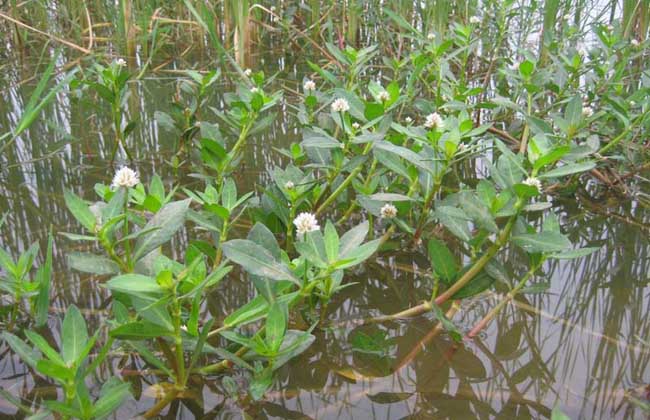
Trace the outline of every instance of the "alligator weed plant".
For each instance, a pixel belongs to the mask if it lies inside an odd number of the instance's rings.
[[[29,367],[63,387],[63,401],[44,401],[41,416],[54,412],[64,417],[99,418],[113,411],[128,395],[128,386],[115,378],[105,382],[98,398],[88,390],[95,369],[115,353],[152,376],[164,392],[143,417],[154,418],[175,400],[192,398],[192,385],[208,378],[219,380],[228,394],[243,405],[261,400],[277,379],[276,372],[312,345],[318,330],[332,326],[333,297],[351,284],[346,274],[363,272],[365,263],[398,246],[426,253],[430,265],[425,284],[427,300],[392,314],[364,318],[361,322],[383,322],[426,314],[435,317],[454,339],[476,337],[517,294],[524,293],[550,260],[581,258],[597,248],[575,248],[563,230],[562,219],[551,209],[554,194],[570,193],[594,176],[605,184],[619,169],[636,170],[648,155],[638,137],[650,125],[649,79],[629,67],[644,52],[615,29],[596,26],[593,45],[583,51],[571,37],[545,45],[543,56],[532,48],[520,49],[512,56],[500,56],[500,42],[485,68],[481,48],[481,19],[475,16],[452,24],[445,33],[423,32],[391,13],[387,21],[400,29],[393,34],[412,48],[401,54],[382,44],[362,48],[326,43],[327,60],[307,62],[311,72],[299,81],[298,94],[288,100],[263,73],[236,69],[240,79],[216,107],[211,100],[222,72],[188,72],[189,79],[180,82],[172,113],[157,112],[157,123],[176,135],[199,184],[167,186],[160,176],[139,174],[131,167],[118,168],[110,185],[96,184],[94,202],[67,189],[64,202],[84,231],[59,233],[85,249],[66,253],[69,267],[93,276],[109,294],[110,316],[90,338],[81,311],[71,305],[63,320],[58,348],[32,329],[4,333],[4,339]],[[38,327],[47,319],[52,246],[50,241],[45,262],[31,282],[29,274],[38,248],[32,247],[16,261],[2,251],[3,291],[11,295],[13,307],[8,326],[23,312],[35,318]],[[278,104],[292,108],[302,140],[286,148],[275,148],[284,163],[268,168],[264,182],[247,191],[237,182],[245,149],[252,137],[270,127]],[[83,82],[111,105],[117,147],[124,144],[135,123],[126,121],[127,70],[117,61],[106,67],[96,66],[97,80]],[[462,300],[480,295],[498,282],[510,290],[476,325],[463,331],[452,322]],[[243,280],[256,292],[246,304],[223,309],[227,316],[217,316],[212,308],[225,303],[218,290],[237,285]],[[521,252],[527,265],[522,277],[512,278],[502,264],[506,252]],[[505,31],[503,13],[492,24]]]

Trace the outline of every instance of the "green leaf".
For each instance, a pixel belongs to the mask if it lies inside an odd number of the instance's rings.
[[[67,310],[62,326],[62,346],[61,353],[66,364],[79,363],[80,356],[88,341],[87,327],[84,319],[78,308],[74,305],[70,305]]]
[[[71,252],[67,257],[68,264],[71,268],[83,272],[101,275],[112,274],[120,273],[120,266],[114,261],[106,257],[83,252]]]
[[[16,336],[12,334],[7,331],[2,333],[3,339],[7,342],[12,349],[21,359],[24,363],[33,368],[37,368],[36,367],[37,362],[40,357],[40,353],[30,347],[22,340]]]
[[[599,250],[599,247],[588,247],[572,250],[565,250],[560,253],[549,255],[549,258],[564,260],[568,259],[572,259],[581,258],[585,256],[589,255]]]
[[[436,239],[431,239],[428,243],[428,252],[432,267],[434,271],[443,281],[448,282],[452,281],[456,276],[458,269],[455,257],[443,242]]]
[[[281,260],[281,250],[273,233],[264,224],[257,222],[250,231],[247,236],[247,240],[248,239],[263,247],[270,252],[273,257],[277,260]]]
[[[45,324],[47,320],[49,310],[51,277],[52,269],[53,236],[51,229],[48,238],[48,242],[46,254],[46,259],[44,265],[39,268],[36,275],[36,280],[38,283],[38,294],[35,301],[35,318],[36,326],[39,327]]]
[[[266,323],[266,340],[268,347],[274,352],[278,351],[282,343],[286,329],[287,323],[287,309],[284,305],[280,305],[278,302],[274,302],[271,306],[268,313]]]
[[[50,360],[41,359],[37,362],[36,369],[39,372],[47,376],[58,380],[63,383],[74,378],[74,374],[73,370],[63,365]]]
[[[559,406],[555,406],[552,411],[551,414],[551,420],[571,420],[569,416],[562,412]]]
[[[49,359],[61,365],[65,364],[63,360],[57,351],[53,349],[41,335],[32,331],[28,330],[25,333],[26,337]]]
[[[264,248],[249,240],[236,239],[223,243],[222,246],[223,251],[227,258],[242,266],[242,268],[252,274],[268,278],[274,280],[289,280],[300,285],[300,280],[294,276],[288,268],[282,263],[274,259],[270,252]]]
[[[453,234],[465,242],[469,242],[471,239],[471,234],[467,222],[467,217],[463,211],[457,208],[449,206],[440,206],[435,209],[435,214],[439,221]]]
[[[534,63],[528,60],[525,60],[519,64],[519,73],[526,79],[530,77],[534,71],[535,67]]]
[[[101,213],[102,217],[102,222],[104,223],[118,216],[123,213],[125,204],[127,197],[128,192],[126,188],[118,188],[113,195],[107,205],[103,207]]]
[[[560,159],[570,151],[570,146],[559,146],[548,153],[538,158],[534,163],[534,169],[538,170],[544,167],[544,166],[552,164],[556,162]]]
[[[121,325],[110,331],[111,337],[129,340],[140,340],[144,338],[153,338],[165,336],[173,336],[174,332],[156,324],[146,321],[137,321]]]
[[[120,276],[117,276],[105,283],[105,286],[110,290],[129,294],[152,293],[161,293],[164,291],[154,278],[138,274],[125,274]]]
[[[166,205],[147,223],[143,229],[160,228],[144,236],[139,237],[134,248],[134,260],[138,260],[171,239],[174,234],[183,226],[190,203],[192,199],[188,199],[181,201],[173,202]]]
[[[539,232],[541,233],[527,234],[523,234],[517,235],[512,238],[513,242],[529,253],[546,253],[563,251],[571,247],[571,243],[565,236],[558,232]]]
[[[92,418],[97,419],[107,416],[121,406],[123,402],[130,393],[130,385],[127,383],[120,383],[119,385],[113,386],[106,390],[102,390],[102,396],[94,405],[92,412]]]
[[[588,171],[592,169],[596,166],[596,163],[592,161],[584,161],[584,162],[568,164],[558,167],[538,176],[542,179],[551,178],[555,178],[582,172]]]
[[[364,240],[367,235],[369,227],[368,221],[365,221],[360,224],[346,232],[340,239],[339,260],[349,259],[348,254],[363,243]]]
[[[329,220],[326,224],[324,231],[324,239],[325,249],[328,261],[331,263],[335,262],[337,260],[339,253],[339,238],[335,228],[333,224]]]
[[[353,249],[345,254],[345,257],[338,261],[341,261],[335,265],[337,269],[341,269],[348,268],[361,263],[373,255],[382,243],[382,239],[375,239]]]
[[[89,232],[95,232],[96,220],[95,216],[85,202],[71,191],[66,189],[64,192],[64,199],[67,207],[73,215]]]
[[[235,183],[232,178],[227,178],[224,182],[222,193],[221,201],[223,206],[230,212],[233,210],[237,201],[237,191]]]

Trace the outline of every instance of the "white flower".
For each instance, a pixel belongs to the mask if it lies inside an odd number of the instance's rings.
[[[387,101],[390,99],[390,95],[387,91],[383,90],[378,94],[378,96],[379,100],[383,102]]]
[[[248,77],[250,77],[252,74],[252,70],[249,68],[248,68],[244,70],[244,75]]]
[[[469,22],[472,24],[477,24],[481,22],[481,19],[477,16],[472,16],[471,18],[470,16]]]
[[[588,106],[584,106],[582,112],[583,116],[588,118],[592,116],[594,112],[592,107]]]
[[[316,85],[314,81],[310,79],[305,81],[303,87],[305,91],[313,91],[316,89]]]
[[[431,32],[427,34],[427,39],[431,41],[432,41],[436,38],[436,34],[432,32]]]
[[[629,105],[632,107],[636,106],[636,102],[634,101],[630,101]]]
[[[396,217],[397,213],[397,210],[395,206],[390,203],[387,203],[381,208],[380,213],[382,218],[390,219]]]
[[[508,66],[510,70],[517,72],[519,69],[520,63],[518,62],[514,62]]]
[[[285,183],[284,188],[288,190],[292,190],[295,186],[295,184],[290,180]]]
[[[122,58],[118,58],[115,60],[115,64],[119,67],[123,67],[127,65],[126,61]]]
[[[640,44],[639,40],[635,39],[632,39],[630,42],[630,44],[634,47],[638,47]]]
[[[112,183],[112,187],[116,188],[123,187],[127,187],[127,188],[136,186],[140,182],[138,174],[133,170],[125,166],[117,171],[114,176]]]
[[[294,219],[293,223],[295,226],[299,235],[303,235],[306,233],[319,230],[320,228],[314,214],[306,212],[302,212]]]
[[[360,128],[360,124],[358,122],[354,122],[353,124],[352,122],[352,128],[356,130],[358,130]]]
[[[271,6],[270,9],[270,11],[274,12],[276,9],[276,7],[275,6]]]
[[[413,121],[413,119],[412,118],[407,116],[405,119],[405,121],[407,124],[411,124]]]
[[[542,190],[542,184],[540,180],[536,178],[532,177],[530,177],[523,181],[523,184],[535,187],[540,193]]]
[[[443,121],[441,117],[438,113],[434,112],[434,113],[427,115],[424,125],[427,128],[432,128],[436,127],[441,129],[443,125]]]
[[[252,87],[250,90],[251,93],[258,93],[260,91],[258,87]]]
[[[350,109],[349,104],[344,98],[336,98],[331,105],[331,110],[334,112],[345,112],[349,110]]]

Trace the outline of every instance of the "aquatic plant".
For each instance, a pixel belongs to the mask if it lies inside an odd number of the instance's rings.
[[[109,294],[110,316],[91,338],[79,309],[70,305],[63,320],[59,353],[44,337],[29,329],[2,336],[24,363],[63,387],[64,402],[46,401],[44,407],[65,417],[94,418],[109,414],[129,395],[128,385],[115,380],[107,381],[99,398],[91,397],[86,381],[114,350],[125,350],[140,368],[146,365],[164,393],[143,416],[154,417],[175,400],[190,398],[193,379],[217,376],[230,396],[243,405],[263,399],[283,366],[309,349],[319,332],[328,332],[336,320],[330,306],[340,291],[354,284],[350,274],[386,250],[401,248],[428,256],[428,271],[418,277],[418,287],[426,299],[398,307],[394,314],[375,316],[365,313],[353,321],[379,330],[350,334],[353,352],[385,357],[393,343],[377,324],[425,314],[438,322],[433,335],[446,331],[456,342],[477,337],[553,260],[583,258],[598,248],[576,248],[551,203],[554,193],[570,193],[593,178],[613,188],[625,184],[619,175],[647,167],[647,151],[641,139],[650,122],[648,73],[638,64],[647,52],[645,17],[632,17],[626,4],[625,28],[594,25],[594,44],[583,48],[568,22],[554,23],[563,5],[558,1],[547,2],[539,14],[522,17],[540,19],[541,33],[503,54],[512,3],[458,6],[445,1],[388,5],[375,12],[386,31],[368,46],[359,17],[373,8],[359,1],[328,5],[330,11],[341,11],[342,21],[320,20],[321,2],[310,2],[303,11],[284,6],[279,10],[245,2],[224,2],[222,8],[188,0],[178,5],[193,21],[181,23],[201,28],[216,50],[223,69],[184,71],[169,113],[157,108],[157,125],[179,138],[174,167],[178,170],[180,151],[198,184],[165,179],[123,167],[115,171],[111,185],[97,184],[94,189],[99,199],[89,204],[84,195],[65,190],[63,201],[85,232],[60,234],[85,249],[65,252],[70,268],[93,276]],[[287,81],[243,66],[252,37],[250,26],[267,14],[270,25],[318,47],[306,62],[312,73]],[[29,248],[16,262],[3,250],[0,261],[6,279],[0,285],[14,303],[9,326],[23,313],[41,325],[47,320],[52,253],[51,238],[44,264],[32,281],[29,276],[38,247]],[[121,145],[130,159],[126,143],[138,125],[128,107],[130,73],[123,58],[104,66],[97,64],[74,87],[92,91],[110,106],[115,142],[111,161]],[[246,146],[274,122],[279,104],[294,111],[301,142],[275,149],[283,159],[270,166],[255,189],[239,175]],[[468,307],[461,301],[484,294],[497,284],[503,293],[471,326],[458,327],[453,319]],[[237,276],[243,284],[255,292],[249,301],[213,310],[224,302],[218,291]],[[224,31],[233,33],[235,60],[227,54],[216,18],[222,9],[227,18]],[[122,37],[135,30],[130,1],[120,16]],[[297,27],[304,11],[310,13],[309,28],[324,40],[320,44]],[[505,253],[521,255],[515,277],[504,268]],[[22,339],[23,334],[45,357],[41,358]],[[443,18],[450,10],[457,17],[448,26]],[[88,356],[94,347],[101,349],[91,363]]]

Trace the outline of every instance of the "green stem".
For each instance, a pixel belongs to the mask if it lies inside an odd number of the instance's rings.
[[[475,264],[459,279],[448,289],[442,294],[438,296],[435,300],[436,305],[440,305],[450,298],[476,276],[508,241],[510,234],[518,216],[525,203],[523,199],[518,199],[514,206],[515,212],[511,217],[495,242],[491,245],[483,256],[477,260]]]
[[[178,375],[176,383],[177,387],[184,388],[187,380],[185,368],[184,353],[182,345],[181,324],[181,307],[175,294],[174,299],[174,322],[176,363],[178,371],[177,372]]]
[[[501,301],[482,319],[478,322],[466,336],[466,338],[474,338],[480,331],[486,327],[489,323],[505,306],[509,302],[515,297],[539,268],[545,259],[541,259],[539,263],[530,268],[523,278],[515,285],[502,301]]]
[[[250,121],[243,126],[238,139],[231,150],[226,157],[222,167],[222,171],[218,174],[217,181],[217,185],[220,191],[221,191],[222,184],[224,177],[228,172],[228,167],[232,161],[232,160],[236,158],[239,151],[245,144],[248,136],[248,133],[252,127],[257,117],[257,113],[252,113],[251,116]]]
[[[634,127],[640,123],[645,116],[647,116],[650,111],[650,109],[637,117],[624,131],[606,145],[601,148],[597,153],[601,155],[609,150],[621,141],[622,141],[626,134],[630,132]]]
[[[358,165],[348,176],[330,196],[320,205],[316,211],[316,215],[318,215],[330,204],[345,190],[357,175],[361,172],[363,165]],[[372,142],[366,143],[366,145],[361,155],[366,155],[370,150],[372,146]]]
[[[221,262],[223,253],[222,249],[222,245],[227,239],[229,227],[229,223],[228,220],[224,220],[222,228],[220,234],[219,243],[218,245],[214,263],[213,265],[213,269],[216,269]]]

